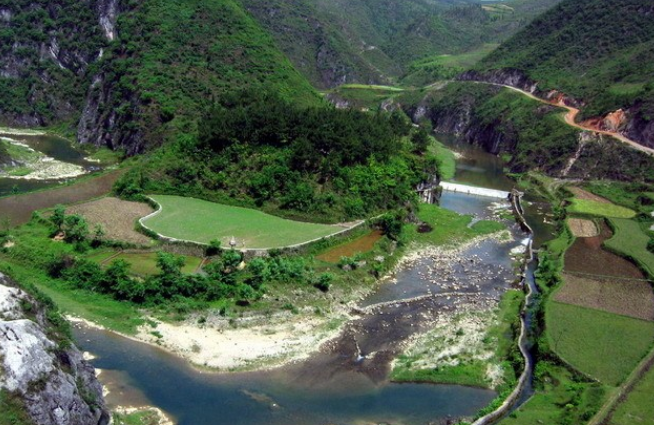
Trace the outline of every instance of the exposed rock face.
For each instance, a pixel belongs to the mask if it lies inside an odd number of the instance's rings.
[[[109,423],[109,414],[104,404],[101,385],[96,379],[93,367],[83,360],[82,355],[73,345],[61,348],[68,344],[57,344],[53,339],[52,330],[42,306],[32,297],[25,292],[15,287],[4,275],[0,274],[0,387],[24,399],[28,414],[37,425],[104,425]]]
[[[641,112],[641,105],[637,104],[624,110],[620,109],[600,117],[591,118],[585,121],[586,124],[599,130],[612,131],[618,131],[624,134],[629,138],[647,147],[654,147],[654,120],[647,118],[645,113]],[[540,89],[537,83],[529,78],[523,71],[516,69],[499,69],[490,71],[482,72],[471,70],[460,75],[457,79],[461,81],[477,81],[515,87],[557,104],[562,103],[566,105],[578,108],[584,107],[582,102],[556,90],[545,91]],[[643,14],[654,14],[651,9],[643,9]]]
[[[465,72],[458,77],[457,80],[464,81],[481,81],[490,83],[515,87],[530,93],[535,93],[537,90],[537,83],[529,78],[525,73],[517,69],[500,69],[482,73],[473,70]]]

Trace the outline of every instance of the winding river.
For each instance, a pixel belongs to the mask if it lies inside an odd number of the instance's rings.
[[[183,361],[155,347],[143,344],[103,331],[76,326],[75,335],[81,348],[98,356],[92,363],[102,371],[100,378],[110,391],[107,399],[110,405],[155,405],[169,414],[180,424],[296,424],[359,424],[382,423],[421,425],[462,417],[471,417],[497,395],[489,390],[452,385],[402,384],[388,382],[390,360],[401,352],[402,343],[414,335],[429,328],[437,315],[463,308],[482,308],[494,305],[502,294],[515,280],[511,251],[525,244],[526,237],[514,223],[507,221],[512,235],[510,240],[489,239],[466,247],[451,256],[427,253],[408,263],[360,305],[366,313],[348,322],[341,334],[306,361],[271,371],[225,374],[204,373],[189,366]],[[511,189],[514,184],[504,176],[500,160],[473,148],[448,141],[452,148],[462,153],[463,157],[458,163],[457,181],[503,190]],[[481,219],[487,218],[509,205],[493,199],[445,192],[440,202],[443,207]],[[537,242],[546,239],[552,231],[545,222],[547,207],[536,202],[528,205],[527,218],[534,228]]]
[[[98,164],[89,161],[85,158],[85,154],[76,148],[70,141],[54,135],[48,134],[34,134],[36,135],[23,134],[3,133],[0,129],[0,137],[14,140],[24,144],[37,151],[42,153],[47,156],[56,160],[81,166],[88,171],[99,170]],[[60,183],[62,179],[39,180],[19,179],[4,177],[0,177],[0,197],[13,194],[17,191],[19,193],[37,190],[49,187]]]

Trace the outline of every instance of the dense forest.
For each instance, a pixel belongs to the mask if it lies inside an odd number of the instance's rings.
[[[327,221],[363,218],[416,201],[415,186],[437,174],[437,160],[426,151],[429,139],[425,131],[414,129],[403,114],[367,113],[323,107],[303,108],[289,103],[273,94],[249,91],[223,97],[199,123],[198,136],[183,135],[176,142],[146,157],[117,183],[115,191],[122,196],[133,197],[145,192],[175,194],[258,207],[289,216],[318,218]]]

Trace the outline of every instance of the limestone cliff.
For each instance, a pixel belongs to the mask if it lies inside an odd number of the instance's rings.
[[[109,423],[109,414],[104,404],[101,385],[96,378],[93,367],[84,360],[80,352],[59,329],[61,318],[36,298],[19,288],[5,276],[0,273],[0,390],[13,398],[21,400],[27,415],[36,425],[104,425]]]

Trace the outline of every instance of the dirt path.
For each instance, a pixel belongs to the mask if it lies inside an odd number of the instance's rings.
[[[564,116],[565,122],[569,125],[576,128],[598,134],[602,134],[610,136],[622,142],[631,146],[635,149],[645,153],[654,157],[654,149],[646,147],[626,137],[620,133],[612,131],[599,130],[584,126],[576,122],[576,118],[580,111],[576,108],[566,105],[562,100],[558,102],[553,102],[543,99],[521,89],[511,86],[493,83],[481,82],[483,84],[489,84],[504,87],[520,93],[530,98],[546,104],[563,108],[569,111]]]

